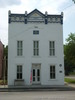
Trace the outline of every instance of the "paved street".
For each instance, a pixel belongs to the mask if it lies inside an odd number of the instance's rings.
[[[0,92],[0,100],[75,100],[75,91],[46,91],[38,92],[40,91],[36,92]]]

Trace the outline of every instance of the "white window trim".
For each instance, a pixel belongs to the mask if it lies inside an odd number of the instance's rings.
[[[52,71],[51,73],[51,70],[50,71],[50,74],[52,73],[52,78],[51,77],[50,75],[50,78],[50,79],[57,79],[56,78],[56,68],[55,67],[57,66],[53,65],[51,65],[50,66],[50,70],[51,68],[51,66],[52,66]],[[53,66],[55,69],[55,71],[53,73]],[[55,74],[55,77],[53,77],[53,74]]]
[[[33,56],[35,57],[39,57],[39,40],[33,40]],[[34,48],[34,42],[37,41],[38,41],[38,48]],[[38,49],[38,55],[34,55],[34,49]]]
[[[54,40],[49,40],[49,56],[51,57],[55,57],[56,56],[56,41]],[[54,53],[55,53],[54,55],[50,55],[50,46],[50,42],[54,42],[54,47],[55,48],[51,48],[53,50],[54,49]]]
[[[23,40],[19,40],[19,38],[16,42],[16,53],[17,57],[23,57]],[[17,48],[18,41],[22,41],[22,55],[18,55],[18,46]]]
[[[16,64],[16,80],[23,80],[23,64]],[[22,79],[17,79],[17,66],[18,66],[21,65],[22,67]]]
[[[58,80],[57,77],[57,72],[58,74],[57,68],[57,64],[56,63],[53,63],[49,64],[49,76],[48,74],[49,78],[49,81],[57,81]],[[55,66],[55,73],[56,71],[55,75],[55,79],[50,79],[50,66],[53,65]]]

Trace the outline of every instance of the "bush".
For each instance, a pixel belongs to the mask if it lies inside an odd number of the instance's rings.
[[[70,75],[75,75],[75,72],[71,72]]]
[[[7,84],[7,80],[5,80],[5,84],[4,84],[4,80],[0,80],[0,85],[8,85]]]

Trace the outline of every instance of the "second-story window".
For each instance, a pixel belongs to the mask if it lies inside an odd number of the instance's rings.
[[[35,56],[39,56],[39,41],[33,41],[33,55]]]
[[[22,56],[23,54],[23,41],[17,41],[17,56]]]
[[[49,55],[51,56],[55,56],[55,41],[49,41]]]

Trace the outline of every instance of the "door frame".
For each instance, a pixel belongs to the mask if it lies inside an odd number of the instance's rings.
[[[32,63],[32,84],[41,84],[41,64],[39,63]],[[37,76],[38,78],[37,73],[38,68],[40,71],[40,81],[37,81]],[[35,69],[35,81],[33,81],[33,69]]]

